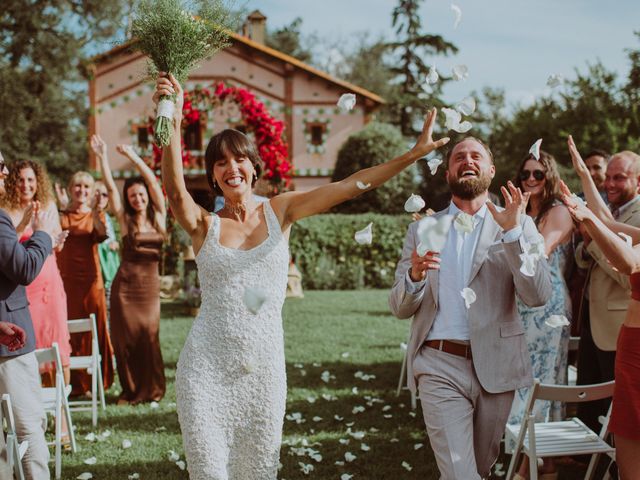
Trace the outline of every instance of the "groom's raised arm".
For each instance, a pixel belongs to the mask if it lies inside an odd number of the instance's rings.
[[[418,309],[422,301],[424,294],[424,282],[415,285],[411,292],[407,288],[407,274],[411,265],[412,254],[416,248],[415,236],[415,232],[418,222],[414,222],[409,227],[406,235],[401,258],[397,266],[395,273],[395,280],[389,296],[389,305],[392,312],[397,318],[404,319],[412,317]]]

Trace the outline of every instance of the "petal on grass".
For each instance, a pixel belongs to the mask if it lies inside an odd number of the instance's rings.
[[[125,438],[122,442],[122,447],[123,449],[127,449],[131,447],[132,446],[132,442],[130,440],[126,439]]]
[[[93,478],[93,474],[89,472],[84,472],[82,473],[75,478],[78,480],[89,480]]]
[[[344,456],[345,460],[350,463],[351,462],[352,462],[358,457],[350,452],[346,452]]]
[[[94,465],[97,463],[97,459],[94,455],[93,457],[90,457],[84,460],[83,463],[89,465]]]

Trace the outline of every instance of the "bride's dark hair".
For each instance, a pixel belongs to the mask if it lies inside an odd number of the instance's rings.
[[[256,177],[252,179],[252,188],[257,180],[261,176],[263,169],[262,161],[253,142],[246,135],[239,131],[234,129],[225,129],[212,137],[206,149],[205,156],[205,165],[207,181],[211,189],[215,195],[221,196],[223,192],[220,187],[215,184],[213,176],[213,167],[216,161],[222,159],[227,152],[232,154],[236,157],[244,157],[249,159],[255,168],[256,173]]]

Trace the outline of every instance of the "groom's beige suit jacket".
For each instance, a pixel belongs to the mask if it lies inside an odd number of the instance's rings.
[[[538,260],[534,277],[525,276],[520,270],[522,262],[519,255],[524,252],[524,241],[532,241],[539,235],[532,219],[524,214],[521,223],[524,232],[518,241],[502,243],[503,231],[488,212],[482,225],[467,285],[475,292],[477,298],[468,311],[472,360],[476,374],[483,388],[490,393],[500,393],[532,385],[531,364],[522,323],[517,310],[516,295],[527,305],[533,307],[544,305],[551,296],[551,285],[548,263],[545,259]],[[438,270],[428,270],[425,287],[413,295],[405,289],[406,274],[411,265],[411,256],[418,242],[416,233],[418,222],[413,222],[408,229],[401,258],[396,270],[395,281],[390,294],[389,303],[393,314],[400,319],[413,318],[407,353],[407,383],[412,392],[416,392],[416,380],[413,373],[413,362],[420,350],[434,321],[438,307]],[[446,214],[445,210],[435,214],[435,219]]]

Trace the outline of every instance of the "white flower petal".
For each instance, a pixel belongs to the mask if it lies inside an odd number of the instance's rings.
[[[633,245],[632,238],[627,234],[623,232],[618,232],[618,234],[624,241],[625,239],[626,244],[630,247]]]
[[[337,105],[341,110],[345,111],[349,111],[353,109],[356,103],[356,95],[352,93],[347,93],[341,95],[337,103]]]
[[[540,158],[540,150],[541,144],[543,140],[544,139],[540,138],[531,146],[528,153],[532,155],[538,162]]]
[[[186,463],[182,460],[177,460],[179,461],[175,462],[176,466],[181,470],[184,471],[186,467]]]
[[[431,217],[426,217],[420,220],[416,232],[418,239],[417,253],[421,256],[425,255],[427,251],[440,252],[444,246],[450,228],[454,217],[450,215],[444,215],[438,219]]]
[[[570,323],[567,318],[563,315],[551,315],[545,322],[546,325],[552,328],[561,328],[569,325]]]
[[[132,442],[130,440],[126,439],[125,438],[122,442],[122,447],[123,449],[127,449],[131,447],[132,446]]]
[[[423,444],[421,443],[417,443],[415,444],[414,445],[414,450],[418,450],[423,447]]]
[[[467,79],[469,75],[469,71],[467,66],[463,64],[459,65],[457,65],[452,68],[452,75],[454,80],[457,81],[465,80]]]
[[[334,415],[334,418],[335,420],[340,422],[340,421],[344,420],[344,417],[342,417],[338,415]]]
[[[348,462],[352,462],[358,457],[350,452],[346,452],[344,456],[345,460]]]
[[[348,445],[350,443],[350,439],[339,439],[339,443],[343,445]]]
[[[366,184],[360,181],[356,181],[356,185],[358,189],[362,190],[366,190],[371,186],[371,182]]]
[[[311,464],[304,464],[303,462],[299,462],[298,465],[300,466],[300,470],[306,475],[307,475],[312,471],[314,470],[314,466]]]
[[[439,157],[436,157],[426,160],[432,175],[436,175],[437,170],[439,166],[443,163],[443,160]]]
[[[407,470],[407,471],[411,471],[413,467],[407,462],[405,461],[403,461],[401,465],[403,465],[401,466]]]
[[[355,240],[358,244],[363,245],[370,245],[372,242],[372,223],[369,223],[365,228],[355,233]]]
[[[82,462],[88,465],[94,465],[97,463],[97,459],[94,455],[93,457],[89,457]]]
[[[353,475],[347,474],[348,473],[343,473],[340,478],[340,480],[349,480],[353,478]]]
[[[171,450],[167,453],[169,454],[168,457],[169,461],[174,462],[174,463],[180,459],[180,457],[178,453],[172,450]]]
[[[439,79],[439,75],[435,66],[436,65],[432,65],[427,75],[426,80],[426,84],[431,85],[437,83]]]
[[[95,442],[97,438],[95,434],[96,433],[90,432],[83,438],[86,440],[90,442]]]
[[[318,416],[315,416],[311,419],[315,422],[319,422],[322,421],[322,417]]]
[[[418,212],[424,208],[426,204],[423,198],[419,195],[411,194],[405,203],[404,207],[405,211],[409,213],[413,213]]]
[[[476,108],[476,102],[474,98],[470,96],[466,97],[458,103],[456,104],[455,109],[463,115],[467,116],[471,115],[475,112]]]
[[[476,300],[477,299],[476,294],[471,288],[465,287],[460,293],[463,298],[464,299],[466,308],[469,309],[470,307]]]
[[[133,473],[128,475],[128,480],[139,480],[140,478],[140,477],[139,473]]]
[[[441,109],[442,112],[445,116],[445,127],[448,129],[452,129],[458,125],[459,125],[461,118],[461,114],[457,110],[445,107]]]
[[[554,88],[560,86],[564,80],[563,76],[559,74],[552,74],[548,77],[547,82],[547,86]]]
[[[475,222],[473,216],[468,214],[464,212],[459,212],[456,216],[453,225],[456,231],[460,233],[470,233],[474,230],[475,226]]]
[[[257,314],[260,309],[267,299],[267,294],[262,290],[256,287],[246,287],[243,296],[243,302],[246,308],[253,314]]]
[[[362,443],[361,446],[361,450],[364,451],[370,451],[371,448],[366,443]]]
[[[359,406],[354,406],[352,410],[352,413],[355,414],[361,413],[365,411],[365,407],[358,405]]]
[[[457,28],[461,20],[462,16],[462,11],[460,7],[452,3],[451,5],[451,9],[453,12],[455,17],[453,26],[455,30]]]
[[[458,133],[465,133],[467,132],[473,128],[473,126],[471,122],[465,120],[457,125],[452,129]]]
[[[155,409],[159,408],[159,403],[155,401],[151,401],[149,405],[151,409]]]
[[[531,254],[525,252],[525,253],[520,254],[520,258],[522,263],[520,269],[521,273],[526,276],[531,277],[535,276],[536,266],[539,256]]]
[[[88,472],[84,472],[82,473],[75,478],[78,480],[89,480],[93,478],[93,477],[92,473]]]
[[[345,464],[345,462],[343,461],[335,461],[335,463],[334,464],[338,466],[344,466]]]

